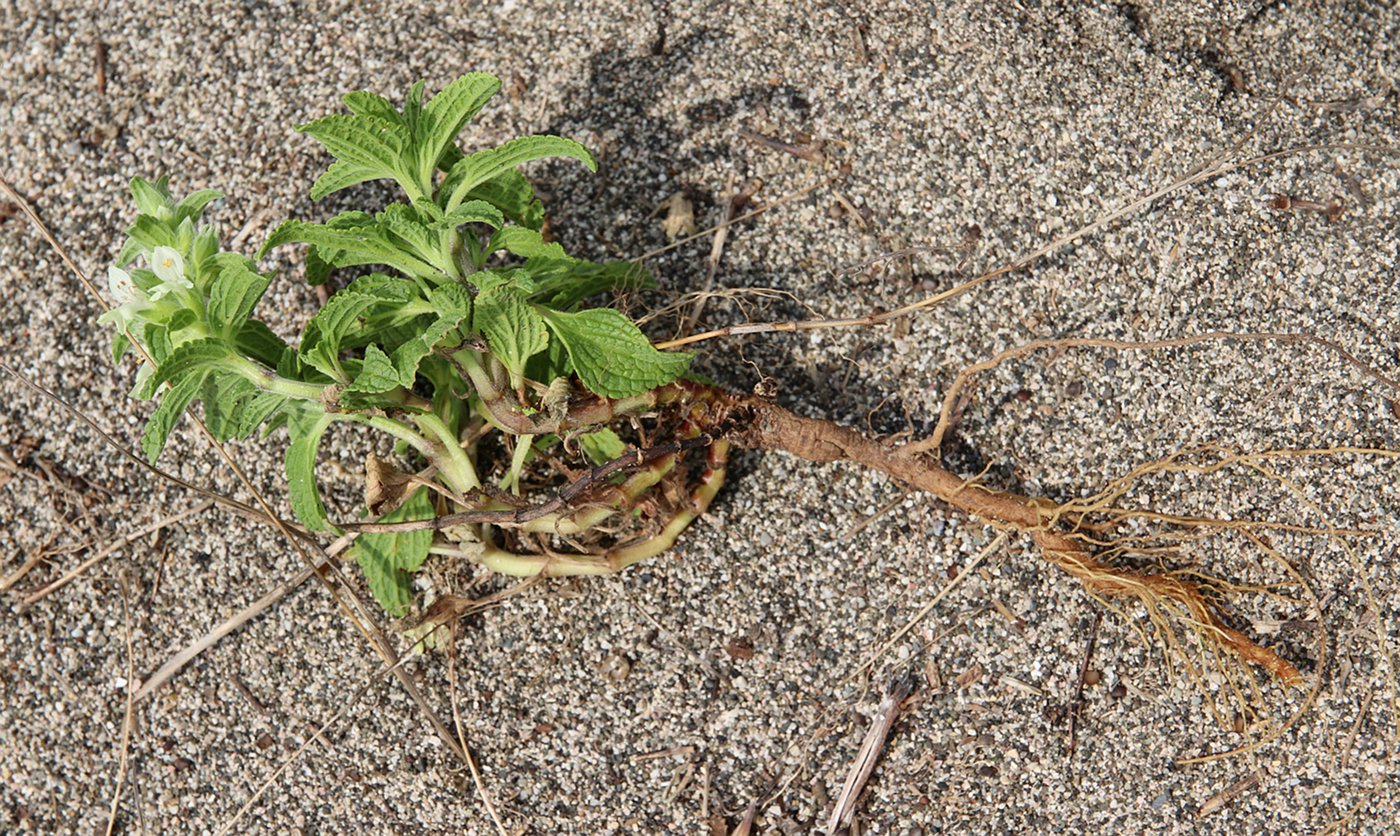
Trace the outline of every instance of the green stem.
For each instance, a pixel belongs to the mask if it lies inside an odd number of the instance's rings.
[[[433,443],[408,427],[391,418],[379,416],[369,416],[353,413],[335,413],[337,420],[366,424],[408,444],[427,458],[432,459],[436,451]]]
[[[263,390],[283,395],[289,398],[320,402],[325,387],[319,384],[306,383],[285,378],[267,370],[253,361],[243,357],[235,357],[234,361],[238,372]]]
[[[520,492],[519,486],[521,474],[533,444],[534,436],[530,435],[517,436],[511,464],[509,471],[503,478],[500,485],[501,490],[510,490],[514,495],[518,496]]]
[[[471,459],[456,435],[441,418],[433,413],[414,415],[414,420],[424,432],[434,437],[432,444],[434,449],[430,456],[438,466],[441,474],[452,488],[459,493],[463,494],[482,487]]]
[[[685,385],[674,383],[625,398],[613,399],[596,396],[573,403],[563,419],[540,413],[528,414],[519,402],[510,403],[515,394],[509,390],[505,381],[497,381],[483,363],[483,354],[464,348],[452,354],[451,358],[465,373],[480,397],[484,415],[491,423],[504,431],[521,435],[542,435],[603,424],[620,416],[643,411],[686,398],[691,393]]]

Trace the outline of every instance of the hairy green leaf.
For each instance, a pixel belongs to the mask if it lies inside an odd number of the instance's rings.
[[[531,294],[531,300],[551,308],[569,310],[588,297],[606,291],[655,287],[655,281],[647,268],[638,262],[613,262],[600,264],[582,261],[571,260],[562,264],[559,271],[539,269],[536,275],[535,289]]]
[[[146,322],[144,329],[144,342],[156,365],[163,363],[173,350],[170,334],[165,324],[156,322]]]
[[[187,375],[178,381],[164,393],[159,404],[146,425],[141,441],[141,446],[149,462],[154,464],[162,451],[173,428],[190,403],[199,392],[203,384],[205,373]]]
[[[469,73],[457,78],[432,98],[424,109],[418,132],[418,147],[421,178],[427,182],[449,146],[468,121],[481,109],[500,88],[500,79],[486,73]]]
[[[438,234],[427,225],[420,221],[413,209],[403,203],[395,203],[385,208],[377,217],[383,228],[400,240],[396,243],[401,249],[405,243],[416,257],[432,265],[445,274],[451,274],[453,267],[449,255],[442,251]]]
[[[258,388],[248,379],[236,374],[207,375],[203,382],[203,388],[200,396],[203,402],[206,425],[215,438],[222,442],[237,437],[243,408],[259,393]]]
[[[477,298],[473,324],[485,337],[492,351],[515,377],[523,376],[527,360],[547,347],[548,333],[543,318],[511,287],[498,287],[482,292]]]
[[[500,249],[504,249],[512,254],[525,258],[539,257],[567,261],[571,261],[559,243],[545,242],[540,232],[520,226],[509,226],[499,230],[492,235],[487,245],[488,254]]]
[[[168,188],[168,178],[164,176],[153,182],[139,177],[132,178],[129,184],[132,193],[140,213],[154,217],[159,217],[162,209],[170,211],[172,206],[172,200]]]
[[[168,224],[159,220],[154,215],[142,214],[136,218],[131,227],[126,230],[127,235],[138,245],[138,255],[141,249],[148,251],[160,246],[175,246],[176,240],[174,232]]]
[[[578,436],[579,447],[594,465],[602,465],[626,454],[626,446],[619,436],[612,429],[605,428]]]
[[[227,340],[237,334],[268,287],[269,279],[255,271],[251,262],[242,256],[230,253],[223,253],[216,257],[218,272],[210,288],[208,311],[211,326]]]
[[[387,98],[369,91],[357,91],[345,95],[341,98],[347,108],[356,115],[376,117],[391,122],[402,122],[402,117],[398,110]]]
[[[406,125],[378,116],[354,114],[334,114],[300,126],[297,130],[315,138],[336,158],[373,173],[374,178],[406,179],[402,159],[411,140]]]
[[[317,179],[313,184],[310,193],[312,200],[319,200],[330,194],[348,187],[385,176],[380,168],[368,167],[346,160],[336,160]]]
[[[376,599],[391,615],[401,615],[411,601],[411,577],[421,566],[428,555],[433,536],[430,530],[382,533],[367,533],[360,536],[352,547],[353,556],[364,572],[370,588]],[[396,522],[429,519],[435,515],[430,492],[425,488],[419,488],[399,507],[380,518],[380,522]]]
[[[453,165],[443,189],[450,188],[450,197],[445,206],[449,211],[461,204],[471,190],[527,162],[548,157],[569,157],[579,160],[591,171],[596,171],[596,164],[591,155],[583,146],[575,141],[555,136],[534,136],[515,139],[495,148],[474,153],[465,157]]]
[[[441,270],[395,244],[379,221],[363,213],[347,212],[340,215],[325,224],[316,224],[288,218],[274,230],[258,253],[259,259],[276,246],[296,242],[311,244],[319,250],[318,256],[336,268],[365,264],[384,264],[411,276],[442,278]]]
[[[226,197],[223,193],[212,189],[201,189],[187,196],[176,205],[174,212],[174,220],[177,224],[187,219],[198,219],[209,203]]]
[[[661,352],[654,348],[633,322],[616,310],[601,308],[569,313],[538,308],[553,334],[566,346],[572,364],[583,383],[592,392],[607,397],[629,397],[673,381],[687,369],[691,358],[690,354]]]
[[[345,288],[345,292],[355,293],[373,296],[388,303],[403,304],[419,297],[416,286],[403,278],[380,273],[372,273],[356,278]]]
[[[422,101],[426,83],[426,79],[419,79],[412,86],[406,98],[403,110],[403,123],[408,127],[410,136],[416,138],[418,134],[420,119],[422,112]]]
[[[499,229],[504,226],[505,220],[501,210],[486,201],[480,200],[469,200],[446,214],[432,224],[435,229],[455,229],[467,223],[484,223],[495,229]]]
[[[500,209],[507,218],[525,227],[537,230],[542,227],[545,215],[543,204],[534,197],[534,191],[528,179],[520,171],[510,170],[469,190],[466,196],[470,199],[482,200]]]
[[[354,292],[347,289],[336,293],[310,321],[304,331],[299,352],[301,360],[335,379],[346,380],[339,362],[340,347],[345,338],[358,328],[361,316],[382,303],[381,299],[369,294]]]
[[[228,347],[222,340],[209,338],[188,342],[176,348],[164,359],[160,361],[157,369],[152,378],[152,384],[157,387],[166,382],[177,380],[194,372],[205,373],[228,362],[232,356]]]
[[[114,365],[119,363],[131,346],[131,342],[124,331],[116,331],[113,335],[113,339],[111,347],[111,352],[112,360]]]
[[[187,308],[181,308],[172,313],[166,323],[166,331],[171,334],[176,334],[194,324],[197,320],[197,316],[194,311]]]
[[[468,292],[459,285],[449,284],[434,289],[429,297],[429,304],[443,317],[454,317],[459,320],[470,314],[472,307],[472,299]]]
[[[290,401],[286,397],[274,392],[260,392],[242,406],[236,416],[237,421],[232,437],[241,439],[250,436],[266,421],[273,418]]]
[[[402,343],[393,353],[393,364],[397,372],[400,385],[411,388],[421,360],[456,330],[458,326],[471,312],[472,304],[470,297],[459,286],[452,284],[436,288],[428,300],[438,312],[438,317],[418,334]]]
[[[270,368],[276,368],[288,348],[286,342],[261,321],[251,319],[246,321],[238,332],[234,342],[237,351],[262,363]]]
[[[351,384],[344,391],[354,394],[375,394],[392,390],[400,384],[399,375],[387,354],[375,344],[371,343],[366,347],[364,360],[359,373]]]
[[[288,416],[287,426],[291,440],[285,459],[289,498],[295,517],[313,531],[323,531],[330,527],[316,482],[315,467],[320,440],[333,419],[329,414],[308,410],[300,410]]]

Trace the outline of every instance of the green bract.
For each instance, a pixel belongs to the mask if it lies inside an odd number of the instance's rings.
[[[273,230],[257,257],[283,244],[305,244],[308,281],[320,283],[341,268],[368,266],[379,271],[361,275],[330,296],[291,345],[252,315],[272,278],[247,257],[221,250],[214,230],[202,217],[219,192],[201,190],[177,203],[164,180],[130,182],[139,213],[108,281],[117,306],[101,320],[116,326],[114,357],[138,345],[144,363],[135,394],[160,398],[141,445],[155,461],[186,407],[200,400],[208,428],[221,441],[286,427],[292,440],[285,459],[290,499],[295,516],[313,531],[331,528],[313,475],[319,443],[338,421],[364,424],[390,434],[426,464],[422,481],[436,484],[393,502],[386,519],[413,520],[468,506],[483,486],[473,440],[499,424],[499,404],[507,395],[522,421],[555,408],[564,379],[607,399],[633,398],[675,380],[688,367],[689,355],[657,351],[629,319],[611,308],[580,308],[599,292],[650,285],[648,273],[636,263],[595,263],[571,257],[542,233],[544,211],[518,166],[544,157],[568,157],[594,170],[593,156],[573,140],[550,136],[527,137],[466,154],[455,145],[458,133],[501,87],[496,77],[474,72],[452,82],[426,103],[423,82],[414,86],[401,109],[377,94],[358,91],[343,98],[349,112],[327,116],[300,127],[335,158],[310,189],[315,199],[363,182],[387,178],[399,184],[405,199],[372,212],[344,211],[323,222],[289,219]],[[363,535],[355,550],[377,598],[395,612],[410,602],[408,580],[427,555],[434,537],[427,531]],[[552,436],[520,436],[501,487],[518,490],[522,469]],[[588,452],[622,449],[614,436],[592,436]]]

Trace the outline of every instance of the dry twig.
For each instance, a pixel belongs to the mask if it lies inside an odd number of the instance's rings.
[[[832,836],[838,827],[849,822],[857,801],[869,778],[884,748],[885,743],[899,714],[902,702],[913,692],[913,676],[906,674],[894,678],[887,686],[884,697],[878,707],[871,726],[853,763],[826,828],[827,836]]]

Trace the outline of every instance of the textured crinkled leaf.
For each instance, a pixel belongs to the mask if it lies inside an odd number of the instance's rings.
[[[548,157],[567,157],[579,160],[591,171],[596,171],[596,163],[590,153],[577,141],[555,136],[532,136],[515,139],[495,148],[470,154],[454,164],[448,176],[451,185],[450,198],[447,204],[449,208],[459,205],[473,189],[527,162]]]
[[[157,216],[161,209],[172,209],[172,201],[168,189],[168,177],[162,177],[153,182],[139,177],[133,177],[129,182],[129,186],[140,213],[152,216]]]
[[[173,352],[173,347],[169,333],[164,323],[146,322],[144,329],[144,343],[156,364],[162,363]]]
[[[412,207],[418,215],[420,219],[436,228],[436,222],[442,219],[444,215],[444,210],[429,198],[417,198],[412,201]]]
[[[397,122],[379,116],[355,114],[334,114],[300,126],[297,130],[315,138],[335,157],[363,168],[377,172],[376,177],[397,178],[403,174],[402,159],[410,140],[407,128],[401,121]]]
[[[401,115],[393,104],[386,98],[370,91],[357,91],[342,96],[342,101],[351,112],[358,115],[376,117],[389,122],[402,121]]]
[[[566,347],[572,364],[580,379],[589,390],[599,395],[616,398],[632,396],[675,380],[689,365],[691,354],[657,351],[631,320],[614,309],[598,308],[571,313],[538,308],[553,333]]]
[[[288,344],[262,321],[249,319],[243,324],[235,339],[235,347],[239,353],[257,360],[270,368],[276,367],[288,349]]]
[[[399,246],[406,244],[423,260],[433,265],[445,273],[451,269],[450,264],[444,263],[444,255],[441,251],[438,235],[418,218],[415,212],[407,204],[395,203],[387,207],[379,214],[378,218],[385,229],[400,240]]]
[[[528,179],[520,171],[511,170],[489,181],[470,189],[466,195],[467,199],[479,199],[499,208],[511,221],[536,231],[542,227],[545,215],[543,204],[534,197],[534,190]]]
[[[137,216],[131,227],[126,230],[127,235],[138,244],[141,252],[148,252],[160,246],[173,246],[177,243],[174,231],[169,224],[159,220],[154,215],[142,214]]]
[[[168,356],[159,362],[158,368],[152,378],[153,385],[158,386],[168,381],[178,380],[194,372],[203,373],[227,363],[231,358],[230,350],[222,340],[209,338],[188,342],[172,350]]]
[[[305,270],[304,275],[306,283],[313,287],[323,285],[327,282],[334,267],[332,260],[322,253],[319,247],[312,246],[307,248],[305,258]]]
[[[425,166],[424,175],[430,175],[448,148],[465,125],[490,99],[500,89],[501,83],[495,76],[485,73],[468,73],[457,78],[431,99],[424,109],[418,132],[418,144],[421,164]]]
[[[367,394],[375,394],[392,390],[400,384],[399,375],[388,355],[376,345],[372,343],[366,347],[364,359],[359,373],[351,384],[346,389],[346,393]]]
[[[568,310],[589,297],[602,292],[655,287],[655,281],[650,272],[645,266],[635,262],[615,262],[600,264],[590,262],[570,260],[561,271],[536,278],[536,288],[531,295],[532,300],[551,308]]]
[[[422,101],[426,83],[426,79],[419,79],[412,86],[406,98],[402,114],[402,122],[407,126],[414,141],[417,140],[422,111]]]
[[[270,420],[279,410],[290,402],[289,398],[274,392],[263,391],[258,393],[241,408],[236,416],[237,421],[233,437],[242,439],[250,436],[266,421]]]
[[[311,187],[310,195],[313,200],[319,200],[328,195],[348,187],[385,176],[379,168],[371,168],[346,160],[335,160],[317,179]]]
[[[571,261],[560,244],[551,242],[545,242],[540,232],[521,226],[508,226],[492,234],[487,246],[488,253],[503,249],[515,255],[525,258],[542,258]]]
[[[226,197],[223,193],[212,189],[201,189],[185,197],[175,208],[175,220],[177,224],[186,219],[198,219],[209,203]]]
[[[546,350],[533,356],[527,363],[525,372],[527,379],[541,382],[572,377],[575,372],[563,343],[557,339],[551,339],[548,343]]]
[[[326,530],[329,526],[315,477],[315,468],[320,441],[325,431],[332,421],[332,417],[325,413],[303,410],[288,416],[287,426],[291,440],[285,459],[289,498],[295,517],[313,531]]]
[[[114,365],[119,363],[131,346],[131,342],[125,331],[116,331],[113,335],[111,347],[111,354]]]
[[[579,446],[587,458],[595,465],[601,465],[618,458],[626,453],[626,446],[619,436],[611,429],[606,428],[592,432],[583,434],[578,437]]]
[[[442,271],[430,264],[406,252],[389,238],[386,231],[372,219],[367,223],[361,223],[358,214],[352,219],[340,217],[326,224],[315,224],[292,219],[286,220],[275,229],[258,253],[260,258],[276,246],[297,242],[311,244],[320,250],[319,256],[336,268],[365,264],[384,264],[412,276],[440,276]]]
[[[227,338],[237,334],[268,287],[269,279],[255,271],[247,258],[231,253],[223,253],[216,257],[218,272],[210,288],[210,295],[207,309],[211,325]]]
[[[419,569],[429,553],[432,541],[432,532],[427,530],[382,533],[366,533],[357,538],[351,549],[376,599],[391,614],[399,616],[411,601],[411,575]],[[431,496],[426,488],[420,488],[397,508],[380,518],[380,522],[397,522],[429,519],[435,516]]]
[[[125,268],[129,266],[132,262],[146,251],[147,247],[142,242],[130,237],[128,237],[124,242],[115,263],[117,267]]]
[[[246,378],[236,374],[206,375],[201,394],[206,425],[215,438],[222,442],[239,436],[238,431],[243,409],[259,392],[258,388]]]
[[[177,334],[184,329],[192,325],[196,322],[197,317],[196,313],[188,308],[180,308],[170,315],[169,319],[165,323],[167,332],[171,334]]]
[[[495,229],[499,229],[505,225],[505,219],[501,210],[484,200],[469,200],[446,214],[441,219],[434,222],[433,227],[439,229],[455,229],[467,223],[485,223]]]
[[[482,293],[477,297],[473,325],[485,338],[492,351],[513,375],[523,375],[528,359],[546,348],[548,341],[548,333],[541,315],[514,290],[508,287],[499,287]]]
[[[439,314],[445,317],[454,317],[459,320],[467,316],[472,310],[472,299],[468,292],[460,286],[455,284],[449,284],[435,288],[431,293],[428,301]]]
[[[383,301],[369,294],[341,291],[332,296],[322,308],[310,321],[304,331],[299,353],[302,361],[337,379],[341,377],[338,357],[342,341],[360,326],[360,317]]]
[[[403,278],[380,273],[372,273],[357,278],[348,285],[343,292],[363,294],[375,297],[386,302],[401,304],[406,303],[418,296],[417,287],[411,282]]]
[[[419,333],[401,344],[393,353],[393,362],[400,384],[406,387],[412,386],[420,363],[435,347],[453,333],[470,312],[472,303],[466,292],[456,285],[446,285],[435,289],[429,301],[438,312],[438,317]]]
[[[141,441],[141,446],[149,462],[154,464],[165,446],[170,433],[189,404],[200,391],[204,378],[204,373],[189,374],[179,380],[162,395],[160,402],[147,423]]]
[[[533,293],[536,287],[533,277],[521,268],[509,268],[493,270],[481,270],[466,276],[466,280],[482,292],[499,286],[508,285],[527,295]]]

